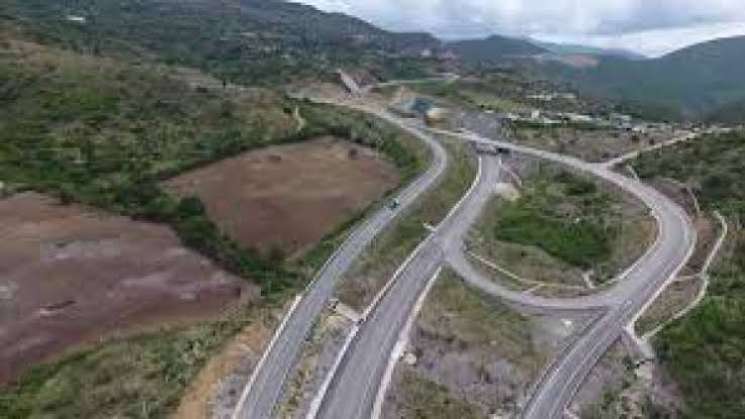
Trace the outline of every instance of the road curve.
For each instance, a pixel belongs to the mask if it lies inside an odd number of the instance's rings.
[[[566,165],[608,181],[636,196],[648,206],[657,220],[659,231],[657,241],[639,261],[618,277],[623,280],[599,295],[569,299],[551,299],[528,296],[492,286],[493,293],[510,300],[535,306],[560,309],[605,308],[606,312],[577,342],[554,361],[541,380],[524,410],[524,418],[560,418],[587,375],[623,331],[674,277],[693,251],[695,236],[690,220],[682,209],[653,189],[611,171],[604,164],[592,164],[570,157],[472,135],[433,130],[438,133],[490,144]],[[469,281],[486,286],[487,282],[462,257],[462,235],[478,214],[480,202],[487,202],[492,163],[488,164],[468,197],[452,212],[401,272],[390,291],[364,323],[344,359],[322,404],[319,416],[331,418],[368,418],[389,357],[397,337],[417,298],[434,272],[447,261]],[[245,392],[235,416],[242,418],[262,418],[269,417],[312,325],[329,298],[337,281],[376,233],[396,215],[383,211],[376,214],[358,229],[323,268],[283,330]],[[448,157],[434,140],[392,116],[371,111],[358,106],[348,106],[374,114],[399,126],[424,140],[435,152],[433,167],[401,194],[402,207],[408,206],[444,172]]]
[[[233,419],[263,419],[271,417],[286,382],[293,369],[303,347],[303,343],[332,295],[337,284],[358,257],[381,231],[391,224],[394,219],[413,204],[421,195],[435,185],[443,175],[449,163],[448,155],[444,149],[435,139],[423,132],[406,127],[402,127],[423,142],[432,151],[432,160],[429,169],[396,196],[401,205],[394,210],[384,207],[367,218],[363,223],[359,225],[319,271],[313,281],[306,290],[304,296],[278,333],[251,377],[233,414]],[[396,123],[392,116],[382,113],[375,113],[378,117]]]
[[[500,166],[494,156],[480,157],[480,168],[478,177],[467,194],[442,222],[392,281],[393,285],[390,290],[366,319],[354,341],[347,351],[323,401],[317,417],[339,419],[365,419],[369,418],[392,352],[416,302],[432,277],[445,262],[445,254],[460,246],[452,240],[453,236],[469,227],[468,221],[473,218],[465,215],[480,212],[494,194],[494,189],[499,178]]]
[[[692,254],[696,243],[696,234],[690,219],[683,209],[666,197],[652,188],[609,170],[606,165],[591,164],[574,158],[481,137],[473,134],[451,134],[468,140],[491,144],[517,152],[560,163],[591,174],[614,184],[635,196],[648,206],[657,220],[659,229],[657,241],[640,260],[620,276],[621,281],[604,293],[608,309],[607,313],[598,321],[568,350],[555,360],[538,385],[534,394],[523,411],[523,417],[530,419],[560,419],[581,385],[599,360],[618,339],[628,325],[633,324],[648,305],[657,298],[664,289],[677,275]]]
[[[640,260],[620,276],[621,280],[611,289],[599,295],[567,299],[551,299],[531,296],[500,288],[493,289],[494,293],[515,302],[553,309],[606,309],[605,314],[571,347],[556,360],[542,378],[524,411],[525,418],[560,418],[579,387],[594,366],[648,302],[654,299],[689,257],[695,243],[695,236],[689,219],[683,210],[653,189],[608,170],[606,166],[588,163],[574,158],[474,136],[433,130],[440,134],[453,135],[470,141],[483,142],[566,165],[591,174],[614,184],[636,196],[647,205],[658,220],[659,232],[657,241]],[[325,418],[369,418],[389,357],[401,329],[418,296],[424,289],[428,278],[441,266],[445,259],[468,280],[474,281],[475,271],[462,256],[462,238],[491,194],[486,192],[494,179],[489,174],[493,165],[485,163],[484,172],[462,206],[449,215],[428,242],[402,271],[391,290],[361,328],[360,332],[344,357],[342,364],[323,400],[319,416]]]

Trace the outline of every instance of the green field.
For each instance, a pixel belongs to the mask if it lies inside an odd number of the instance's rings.
[[[560,286],[587,287],[584,275],[597,284],[605,283],[635,261],[646,249],[654,235],[652,229],[653,223],[642,204],[609,185],[597,183],[583,175],[570,172],[550,164],[540,164],[526,174],[518,198],[512,201],[498,197],[491,203],[470,233],[469,246],[473,253],[507,270],[528,281]]]
[[[603,212],[610,208],[610,198],[593,183],[568,172],[562,172],[557,175],[541,178],[529,182],[529,186],[522,191],[522,195],[515,203],[508,203],[501,207],[497,223],[492,227],[493,239],[538,247],[553,256],[571,265],[586,269],[606,261],[611,256],[611,239],[607,233],[612,233],[608,226],[602,223]]]

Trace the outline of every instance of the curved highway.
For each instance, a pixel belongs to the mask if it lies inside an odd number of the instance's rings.
[[[396,210],[384,207],[373,214],[354,230],[347,239],[319,271],[302,298],[278,332],[250,379],[241,397],[233,415],[233,419],[262,419],[271,417],[284,386],[293,369],[303,347],[303,343],[331,297],[338,282],[349,269],[357,258],[381,231],[391,224],[394,219],[414,203],[421,195],[432,187],[444,174],[449,161],[447,153],[439,143],[426,133],[406,127],[401,127],[423,141],[421,142],[432,151],[432,161],[428,170],[396,196],[400,204]],[[393,122],[394,117],[381,113],[375,113],[377,117]]]
[[[347,419],[366,419],[370,416],[394,348],[415,304],[431,279],[445,262],[445,255],[459,246],[452,238],[469,227],[470,214],[478,215],[493,195],[500,171],[495,156],[484,156],[479,161],[479,175],[467,194],[417,250],[412,257],[392,280],[393,286],[364,322],[357,336],[345,354],[341,365],[323,401],[318,416],[324,418]]]
[[[568,299],[548,299],[509,291],[498,286],[490,288],[493,293],[516,303],[551,309],[601,309],[605,312],[578,340],[557,358],[543,375],[523,412],[525,418],[546,419],[560,418],[591,370],[626,328],[678,273],[693,251],[696,237],[689,218],[681,208],[653,189],[609,170],[604,165],[592,164],[570,157],[475,136],[432,130],[442,134],[453,135],[468,141],[487,144],[559,163],[591,174],[614,184],[637,197],[648,206],[658,221],[659,231],[657,241],[638,262],[621,274],[617,283],[613,288],[598,295]],[[464,200],[448,217],[393,280],[393,287],[360,328],[359,334],[346,353],[321,406],[318,417],[338,419],[356,419],[369,418],[375,410],[373,405],[378,393],[385,390],[384,375],[399,335],[412,311],[415,302],[426,287],[427,281],[445,260],[469,282],[484,285],[495,282],[481,278],[462,255],[462,239],[492,193],[491,188],[496,181],[493,159],[486,156],[476,183]]]
[[[523,417],[531,419],[548,419],[561,418],[587,376],[600,359],[619,338],[626,328],[634,323],[638,317],[659,295],[669,283],[675,278],[692,254],[696,243],[696,234],[690,219],[683,209],[662,194],[650,187],[609,170],[608,165],[587,163],[575,158],[489,139],[470,134],[451,134],[466,140],[488,144],[563,164],[591,174],[614,184],[638,198],[650,208],[658,223],[658,237],[655,243],[641,259],[619,277],[617,285],[605,292],[604,302],[608,307],[607,313],[599,320],[565,352],[555,360],[541,380],[523,412]]]
[[[479,175],[470,191],[400,270],[388,292],[359,327],[359,331],[343,357],[322,400],[318,417],[343,419],[369,418],[374,410],[373,405],[386,384],[381,384],[399,336],[417,301],[426,288],[427,281],[446,262],[469,282],[491,293],[516,303],[551,310],[601,310],[605,313],[571,346],[558,356],[544,374],[523,411],[524,418],[549,419],[560,418],[589,373],[610,347],[677,274],[693,252],[696,238],[690,219],[681,208],[653,189],[610,170],[607,165],[588,163],[575,158],[467,134],[430,129],[435,133],[457,137],[466,141],[486,144],[562,164],[598,177],[641,199],[658,221],[658,236],[654,245],[628,270],[619,275],[616,285],[596,295],[566,299],[536,297],[501,287],[475,270],[463,255],[463,237],[493,194],[493,187],[499,175],[499,161],[493,156],[481,156]],[[429,170],[400,194],[401,207],[397,211],[380,210],[357,229],[321,270],[304,297],[277,335],[251,379],[236,411],[235,418],[269,418],[302,348],[302,343],[332,294],[337,282],[372,240],[397,214],[410,205],[444,173],[448,160],[444,149],[431,137],[393,116],[350,104],[344,105],[373,114],[395,124],[423,140],[433,152],[433,163]]]

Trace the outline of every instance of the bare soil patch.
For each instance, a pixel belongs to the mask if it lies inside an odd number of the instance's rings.
[[[0,383],[8,382],[30,366],[60,353],[71,347],[113,335],[126,333],[163,324],[212,318],[245,299],[254,298],[258,292],[243,281],[220,270],[204,258],[182,247],[177,237],[166,227],[133,221],[129,218],[108,215],[78,206],[60,206],[52,199],[33,193],[24,193],[0,201],[0,240],[3,244],[0,254],[0,377]]]
[[[372,150],[338,139],[326,137],[304,143],[271,147],[246,153],[240,156],[222,161],[167,181],[168,188],[180,196],[196,195],[204,201],[209,215],[227,234],[245,246],[263,251],[279,249],[286,255],[297,255],[307,250],[342,223],[360,212],[398,185],[400,180],[395,167]]]

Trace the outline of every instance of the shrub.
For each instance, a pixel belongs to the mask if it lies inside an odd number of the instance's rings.
[[[200,217],[206,215],[206,211],[205,207],[203,203],[198,197],[194,196],[190,196],[181,199],[178,204],[176,211],[176,215],[181,219],[187,219],[193,217]]]

